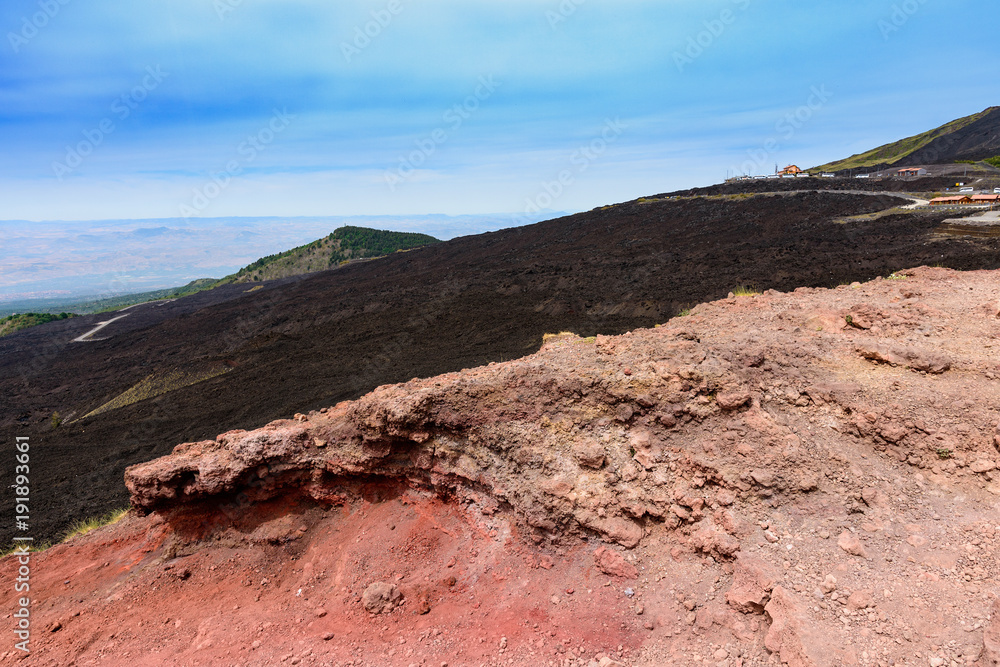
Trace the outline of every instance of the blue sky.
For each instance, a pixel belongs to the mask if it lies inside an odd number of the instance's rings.
[[[544,209],[576,210],[723,179],[728,170],[771,172],[775,163],[811,166],[919,132],[998,103],[995,4],[980,0],[879,0],[796,3],[755,0],[370,0],[148,0],[128,4],[106,0],[7,0],[0,10],[0,219],[94,219],[240,216],[466,214]],[[771,138],[780,145],[774,152],[762,149]]]

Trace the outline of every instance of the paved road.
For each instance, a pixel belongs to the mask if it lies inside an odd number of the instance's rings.
[[[754,193],[757,194],[783,195],[807,193],[827,193],[857,195],[880,196],[894,196],[910,200],[912,203],[903,207],[905,209],[914,209],[923,206],[929,205],[929,201],[912,195],[898,192],[890,192],[884,191],[878,192],[854,190],[825,190],[807,189],[805,190],[795,190],[778,192],[760,193]]]
[[[992,210],[979,215],[964,218],[948,219],[942,222],[946,224],[968,225],[985,226],[1000,225],[1000,210]]]
[[[911,200],[913,203],[902,208],[911,209],[923,206],[929,205],[929,201],[912,195],[896,192],[877,192],[848,190],[835,190],[830,192],[845,194],[859,195],[882,196],[886,195],[895,196]],[[826,191],[816,191],[819,192],[828,192]]]

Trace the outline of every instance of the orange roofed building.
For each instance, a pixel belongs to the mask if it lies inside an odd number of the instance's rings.
[[[964,196],[954,196],[934,198],[929,202],[931,206],[954,205],[965,205],[973,203],[970,197],[962,195]]]
[[[804,172],[800,168],[795,165],[789,165],[784,169],[778,172],[778,176],[789,175],[796,175]]]

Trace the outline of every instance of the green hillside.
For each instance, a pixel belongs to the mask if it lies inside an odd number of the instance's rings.
[[[29,327],[54,321],[61,320],[77,316],[74,314],[64,312],[59,314],[37,313],[24,313],[12,315],[0,319],[0,336],[4,336]]]
[[[981,119],[996,109],[992,108],[948,123],[930,131],[873,149],[865,153],[857,154],[845,159],[816,167],[810,170],[829,172],[870,167],[883,164],[893,164],[922,148],[939,138],[956,132]]]
[[[386,231],[350,226],[346,226],[337,229],[328,236],[303,246],[259,259],[236,273],[221,280],[219,284],[263,281],[329,269],[351,260],[379,257],[403,250],[407,250],[441,242],[432,236],[416,233]]]
[[[329,269],[352,260],[373,258],[442,242],[431,236],[418,233],[385,231],[359,227],[347,226],[337,229],[328,236],[303,246],[259,259],[236,273],[221,279],[205,278],[195,280],[183,286],[141,293],[129,294],[97,300],[58,304],[51,306],[59,309],[71,308],[76,314],[58,313],[31,313],[15,315],[0,319],[0,336],[34,325],[81,314],[113,311],[137,304],[166,299],[178,298],[226,284],[257,282]]]

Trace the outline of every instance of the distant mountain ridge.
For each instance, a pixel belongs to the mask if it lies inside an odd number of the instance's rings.
[[[863,168],[905,167],[923,165],[953,163],[959,161],[981,161],[1000,156],[1000,107],[995,106],[975,114],[955,120],[927,132],[903,139],[845,159],[819,166],[813,169],[832,172]]]

